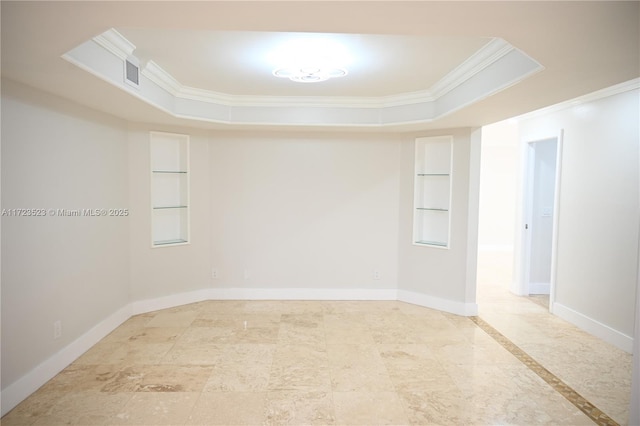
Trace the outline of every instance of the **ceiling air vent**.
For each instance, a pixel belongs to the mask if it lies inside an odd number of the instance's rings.
[[[137,88],[139,87],[139,62],[137,58],[130,56],[125,61],[125,83]]]

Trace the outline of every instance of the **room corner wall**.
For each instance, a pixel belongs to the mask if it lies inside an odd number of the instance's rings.
[[[475,300],[475,279],[477,246],[480,149],[479,130],[465,129],[454,129],[408,136],[402,143],[401,164],[398,257],[398,291],[401,300],[462,315],[474,315],[478,312]],[[446,249],[414,245],[412,241],[414,186],[414,137],[449,135],[454,136],[453,151],[453,175],[450,248]]]
[[[128,189],[126,124],[120,120],[11,81],[3,80],[2,87],[2,283],[2,413],[34,390],[30,388],[65,366],[57,364],[73,361],[59,354],[70,348],[78,348],[77,341],[126,306],[129,301]],[[61,325],[60,336],[54,339],[54,324],[59,320]],[[59,358],[56,365],[46,363],[55,355]]]
[[[130,228],[131,284],[131,300],[135,313],[201,300],[204,297],[197,294],[209,288],[211,284],[210,239],[210,219],[211,197],[209,181],[209,139],[207,133],[199,130],[143,124],[130,124],[128,130],[130,188],[129,197],[129,204],[131,208]],[[190,243],[184,245],[151,248],[151,235],[150,134],[151,130],[190,135]]]

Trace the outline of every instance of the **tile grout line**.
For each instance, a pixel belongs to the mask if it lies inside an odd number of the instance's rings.
[[[485,321],[477,316],[471,316],[469,319],[518,359],[528,368],[535,373],[565,398],[584,413],[595,423],[602,426],[619,426],[619,424],[578,393],[572,388],[548,370],[501,333]]]

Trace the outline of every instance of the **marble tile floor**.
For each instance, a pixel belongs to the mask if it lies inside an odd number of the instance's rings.
[[[299,301],[209,301],[133,316],[5,416],[1,425],[278,425],[466,425],[515,424],[586,425],[595,423],[513,354],[470,319],[401,302]],[[631,367],[631,357],[549,315],[542,307],[523,298],[510,299],[508,295],[492,296],[486,315],[481,311],[480,317],[512,340],[618,423],[626,423]]]

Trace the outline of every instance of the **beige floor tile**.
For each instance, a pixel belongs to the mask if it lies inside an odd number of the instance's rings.
[[[200,425],[204,426],[215,425],[258,425],[263,424],[265,417],[265,407],[266,393],[260,392],[204,392],[201,395],[188,418],[184,424],[191,425]]]
[[[465,398],[461,391],[451,384],[447,386],[427,387],[405,391],[400,391],[398,394],[404,406],[410,424],[417,425],[462,425],[465,419]]]
[[[330,425],[335,424],[335,418],[333,401],[331,392],[319,391],[272,391],[267,394],[265,423],[268,425]]]
[[[420,391],[437,387],[455,387],[454,382],[445,369],[429,350],[426,345],[410,344],[389,344],[387,345],[379,345],[378,348],[391,380],[396,391]]]
[[[256,314],[246,314],[245,313],[232,315],[202,315],[193,322],[192,327],[187,330],[183,336],[186,339],[193,339],[200,336],[200,340],[205,339],[211,342],[227,344],[248,343],[257,343],[272,344],[277,342],[279,327],[280,315]]]
[[[200,394],[191,392],[187,393],[183,392],[139,392],[134,394],[129,400],[106,424],[113,425],[174,425],[185,424]]]
[[[41,417],[46,416],[55,405],[58,400],[64,396],[64,394],[56,391],[48,391],[46,392],[38,391],[28,397],[14,408],[1,419],[0,424],[3,426],[16,426],[31,425]]]
[[[590,419],[526,365],[470,319],[401,302],[311,301],[210,301],[134,316],[6,415],[1,425],[116,424],[158,425],[203,424],[447,424],[483,425],[488,424],[593,424]],[[479,294],[480,317],[620,424],[627,423],[631,372],[631,356],[555,317],[528,298],[519,298],[494,287],[489,294]]]
[[[555,424],[544,409],[533,403],[521,395],[515,395],[511,396],[505,395],[494,396],[490,397],[486,395],[478,395],[473,398],[465,400],[463,420],[463,424],[485,425],[494,424],[528,425],[549,424]]]
[[[149,343],[156,343],[160,344],[165,343],[174,343],[180,335],[186,330],[186,327],[142,327],[134,329],[130,328],[117,329],[101,341],[104,343],[124,342]]]
[[[463,365],[494,365],[498,364],[505,365],[515,365],[520,364],[520,361],[504,348],[495,342],[490,342],[490,344],[478,344],[467,342],[462,343],[456,343],[443,345],[432,349],[437,359],[444,365],[448,364]]]
[[[346,425],[405,425],[410,423],[404,409],[402,402],[396,392],[333,392],[333,397],[335,409],[336,423]]]
[[[255,392],[267,390],[269,382],[274,353],[276,349],[276,345],[254,344],[227,345],[213,367],[212,371],[204,387],[205,392],[231,391],[236,392]]]
[[[308,390],[331,391],[331,381],[327,353],[325,349],[306,345],[278,345],[273,359],[268,388],[270,390]]]
[[[212,343],[197,343],[184,342],[180,343],[176,343],[162,358],[158,363],[163,364],[196,365],[215,365],[222,355],[225,349],[224,345]]]
[[[141,372],[142,376],[137,382],[134,390],[137,392],[201,392],[214,369],[214,366],[186,365],[146,365],[138,367],[137,371]]]
[[[386,367],[380,355],[376,346],[359,344],[328,345],[327,349],[331,378],[332,390],[342,392],[351,392],[356,391],[371,392],[393,390],[393,385]]]
[[[120,370],[121,366],[115,365],[84,365],[75,363],[70,365],[40,388],[40,391],[46,393],[53,392],[57,393],[68,392],[75,392],[92,390],[97,391],[104,386],[106,382]]]
[[[324,327],[327,344],[371,344],[375,343],[364,314],[343,313],[341,314],[329,314],[324,316]]]
[[[189,327],[197,317],[199,313],[197,309],[177,310],[171,310],[161,311],[145,324],[146,327]]]
[[[298,344],[325,347],[325,341],[324,315],[320,313],[307,313],[305,314],[286,314],[282,315],[278,335],[278,343],[294,345]]]
[[[118,364],[149,364],[158,363],[173,347],[175,343],[159,343],[129,342],[105,342],[101,341],[76,360],[74,364],[81,365]]]
[[[114,416],[120,412],[128,401],[132,398],[133,394],[129,393],[80,392],[65,393],[46,414],[38,417],[33,425],[38,426],[75,425],[89,426],[90,425],[101,425],[108,424]]]

